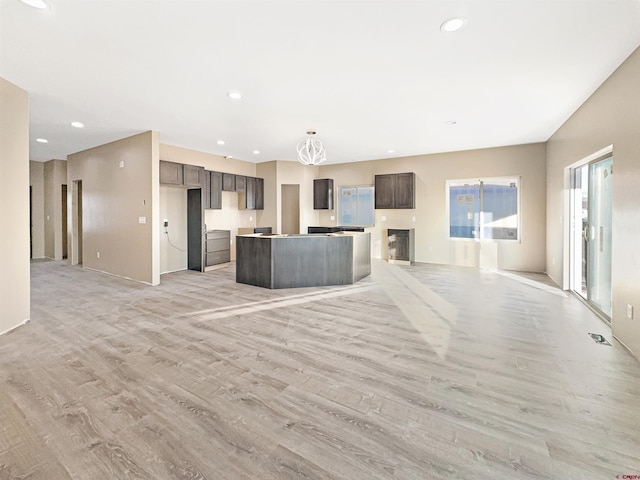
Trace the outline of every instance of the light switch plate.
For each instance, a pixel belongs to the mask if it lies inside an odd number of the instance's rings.
[[[140,216],[138,219],[139,224],[146,224],[146,217],[144,216]]]

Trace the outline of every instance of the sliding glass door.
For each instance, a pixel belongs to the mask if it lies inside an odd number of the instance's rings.
[[[611,316],[611,290],[612,212],[612,174],[613,160],[610,156],[572,170],[571,208],[572,212],[571,253],[571,287],[593,307],[600,311],[608,320]]]

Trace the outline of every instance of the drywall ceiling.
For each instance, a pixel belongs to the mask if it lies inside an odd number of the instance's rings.
[[[307,0],[279,1],[47,0],[50,8],[40,11],[15,0],[0,0],[0,75],[30,92],[30,144],[32,160],[45,161],[147,130],[159,131],[161,142],[254,162],[295,159],[295,146],[311,127],[325,143],[329,162],[336,163],[545,141],[640,44],[640,0],[560,1],[556,0],[336,1]],[[465,28],[453,33],[441,32],[442,21],[457,16],[466,18]],[[243,98],[234,102],[226,94],[232,91],[242,92]],[[71,121],[82,121],[84,129],[71,128]],[[37,137],[49,140],[46,144],[36,143]]]

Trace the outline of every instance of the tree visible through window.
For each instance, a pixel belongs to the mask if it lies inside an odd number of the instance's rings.
[[[447,190],[449,210],[449,237],[454,238],[519,240],[519,179],[511,177],[505,178],[480,179],[475,181],[463,180],[455,180],[447,181]]]

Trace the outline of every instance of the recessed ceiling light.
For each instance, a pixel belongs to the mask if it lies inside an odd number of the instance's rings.
[[[227,95],[230,99],[234,100],[238,100],[242,98],[242,94],[238,92],[228,92]]]
[[[73,121],[72,123],[71,121],[71,126],[75,127],[76,128],[84,128],[84,124],[78,121]]]
[[[440,27],[441,31],[446,32],[453,32],[459,30],[466,25],[467,21],[466,19],[458,17],[454,17],[456,18],[451,18],[443,22]]]
[[[32,7],[39,9],[44,9],[48,8],[48,5],[42,0],[21,0],[23,3]]]
[[[48,143],[48,140],[43,138],[38,138],[35,140],[39,143]]]
[[[253,154],[260,154],[260,151],[259,150],[255,150],[254,149]]]
[[[386,152],[388,153],[394,153],[394,150],[391,149]]]
[[[218,140],[217,143],[219,145],[223,145],[226,143],[222,140]]]

